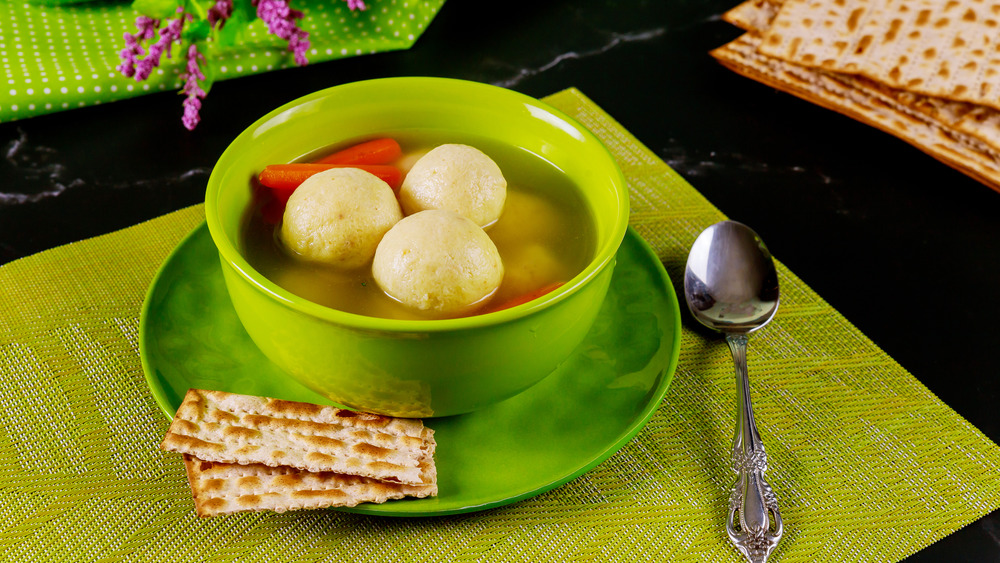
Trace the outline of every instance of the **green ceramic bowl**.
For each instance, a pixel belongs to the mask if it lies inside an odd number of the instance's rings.
[[[586,335],[604,299],[612,274],[616,253],[626,230],[629,211],[626,183],[616,163],[599,140],[569,117],[537,100],[503,88],[452,79],[414,77],[380,79],[347,84],[323,90],[291,102],[266,115],[240,134],[223,153],[211,174],[205,199],[208,228],[220,255],[227,289],[236,311],[249,336],[271,361],[308,387],[342,406],[397,416],[447,416],[471,411],[513,396],[543,379],[571,354]],[[410,129],[443,131],[488,138],[533,153],[562,170],[580,190],[592,214],[597,243],[593,259],[584,271],[556,291],[527,304],[483,315],[445,320],[394,320],[351,314],[321,306],[282,289],[253,269],[242,255],[240,231],[252,197],[251,179],[267,164],[293,161],[323,147],[384,132]]]

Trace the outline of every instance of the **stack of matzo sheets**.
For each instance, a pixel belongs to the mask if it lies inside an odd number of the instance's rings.
[[[160,448],[182,454],[199,516],[211,516],[249,510],[289,510],[355,505],[364,502],[380,502],[407,497],[424,497],[437,495],[433,431],[415,419],[401,419],[310,404],[261,397],[189,389],[170,426]]]
[[[1000,0],[749,0],[726,13],[723,19],[747,31],[738,39],[711,52],[713,56],[732,70],[812,102],[847,115],[899,137],[941,161],[1000,191]]]

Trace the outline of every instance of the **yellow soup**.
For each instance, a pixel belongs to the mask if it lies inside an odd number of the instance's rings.
[[[588,210],[571,182],[552,164],[526,151],[479,138],[457,138],[452,134],[405,131],[379,135],[396,139],[404,151],[396,163],[405,173],[419,157],[436,146],[447,143],[462,143],[478,148],[496,162],[507,181],[507,195],[502,216],[486,230],[503,260],[504,276],[500,286],[490,300],[472,314],[488,312],[501,305],[557,283],[568,281],[582,271],[592,258],[595,244],[593,223]],[[361,315],[400,319],[421,319],[426,317],[389,297],[374,283],[370,260],[366,265],[349,270],[304,260],[283,246],[278,235],[281,225],[267,219],[270,190],[259,185],[253,187],[259,196],[246,216],[243,237],[244,254],[251,265],[271,281],[292,293],[324,306]],[[318,151],[303,160],[308,162],[355,143],[346,143]]]

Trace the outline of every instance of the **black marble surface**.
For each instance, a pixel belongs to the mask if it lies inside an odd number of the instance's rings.
[[[217,83],[202,109],[203,121],[194,133],[180,127],[180,97],[169,92],[0,125],[0,264],[72,241],[109,232],[202,201],[208,173],[228,142],[255,119],[283,103],[316,90],[351,81],[388,76],[425,75],[462,78],[501,85],[538,97],[575,85],[688,180],[729,217],[753,225],[777,257],[939,397],[996,442],[1000,439],[997,411],[1000,386],[995,350],[1000,337],[1000,195],[890,136],[737,75],[718,65],[706,52],[739,35],[718,17],[737,0],[558,0],[534,3],[481,3],[469,0],[449,0],[416,45],[409,50],[347,59]],[[915,562],[1000,561],[1000,512],[994,512],[906,560]]]

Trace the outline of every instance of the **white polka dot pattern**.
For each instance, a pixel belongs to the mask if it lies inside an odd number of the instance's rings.
[[[0,123],[50,112],[98,104],[157,91],[179,90],[185,61],[181,47],[174,46],[170,58],[162,57],[160,66],[142,83],[124,76],[116,69],[120,62],[119,53],[124,47],[124,33],[136,33],[135,20],[139,14],[127,4],[89,3],[66,5],[44,5],[15,0],[0,4],[0,74],[3,80],[0,92]],[[430,23],[445,0],[368,0],[366,11],[351,11],[342,0],[292,0],[291,5],[305,14],[298,26],[309,33],[310,47],[306,54],[310,64],[341,58],[410,47]],[[242,44],[229,47],[204,42],[198,45],[214,71],[214,80],[221,80],[296,66],[285,41],[268,33],[263,21],[256,20],[245,28]]]

